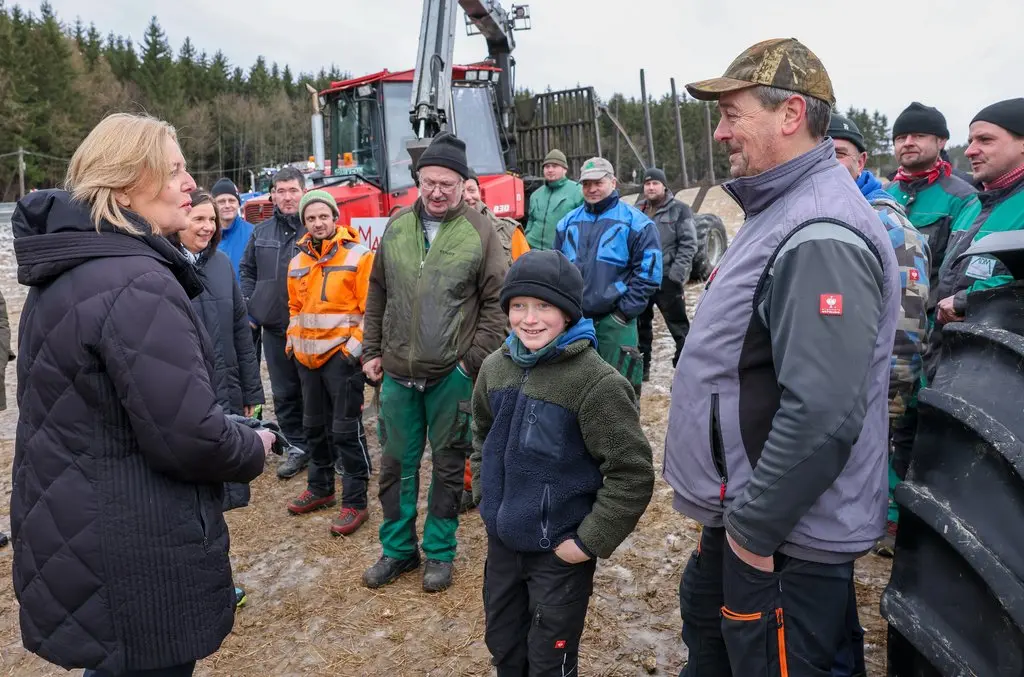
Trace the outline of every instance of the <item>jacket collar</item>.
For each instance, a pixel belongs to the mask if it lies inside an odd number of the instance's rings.
[[[1023,190],[1024,190],[1024,176],[1005,188],[982,191],[978,193],[978,199],[984,207],[993,207],[1000,202]]]
[[[599,215],[609,210],[618,204],[620,197],[619,191],[616,188],[611,194],[602,200],[595,204],[584,202],[584,207],[586,212],[592,214]]]
[[[655,216],[670,208],[672,204],[676,199],[674,195],[666,191],[666,198],[657,208],[655,212]],[[635,208],[641,211],[645,210],[649,202],[646,198],[642,198],[635,204]]]
[[[795,158],[759,174],[726,182],[723,187],[741,207],[748,218],[763,211],[793,186],[811,174],[834,166],[836,162],[834,148],[830,139],[826,138],[809,151]]]
[[[333,236],[322,241],[321,247],[321,251],[318,253],[314,247],[313,238],[311,234],[307,232],[298,240],[297,245],[301,250],[317,260],[323,260],[333,256],[339,246],[343,246],[346,242],[359,242],[359,234],[350,226],[339,226]]]

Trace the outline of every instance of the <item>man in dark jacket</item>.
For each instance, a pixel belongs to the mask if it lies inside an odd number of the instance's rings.
[[[722,115],[714,138],[728,145],[732,179],[725,188],[747,215],[742,230],[699,299],[673,384],[665,451],[664,477],[675,491],[674,508],[704,525],[699,545],[685,568],[680,589],[683,639],[691,651],[683,676],[717,677],[772,674],[770,666],[787,665],[791,677],[829,675],[840,648],[848,643],[847,615],[854,603],[853,561],[871,550],[885,524],[887,413],[891,355],[900,303],[899,268],[885,227],[836,158],[831,140],[825,137],[835,96],[824,66],[806,46],[793,39],[773,39],[753,45],[732,62],[723,77],[687,85],[694,98],[717,101]]]
[[[303,409],[301,382],[295,362],[286,354],[286,332],[289,322],[287,275],[288,264],[298,252],[296,241],[306,232],[298,216],[299,205],[304,191],[304,178],[297,169],[286,167],[275,174],[272,180],[273,216],[255,227],[240,264],[241,290],[247,305],[251,323],[254,329],[262,329],[262,344],[270,377],[276,419],[292,448],[276,470],[281,479],[291,478],[305,468],[309,460],[303,429],[302,413]]]
[[[498,233],[484,215],[468,206],[463,198],[463,184],[470,174],[463,140],[443,132],[425,149],[417,164],[420,195],[414,205],[395,214],[390,220],[374,257],[364,318],[362,361],[365,375],[373,382],[381,381],[378,433],[382,448],[379,494],[384,518],[380,526],[381,558],[363,574],[364,585],[378,588],[419,567],[420,558],[416,527],[420,467],[426,439],[430,441],[433,468],[422,542],[426,559],[422,589],[434,593],[450,587],[466,461],[471,450],[471,401],[473,381],[485,357],[500,346],[507,321],[498,301],[507,266],[506,255]]]
[[[131,236],[103,221],[99,234],[87,208],[60,190],[35,191],[19,203],[13,218],[19,283],[31,287],[21,320],[18,371],[19,417],[11,508],[14,550],[13,585],[19,602],[23,643],[29,650],[65,668],[86,667],[116,676],[160,666],[187,666],[216,651],[233,626],[236,601],[228,555],[229,534],[222,513],[223,482],[250,482],[262,472],[266,445],[255,431],[229,421],[215,399],[211,346],[188,301],[203,290],[195,272],[173,245],[160,235]],[[134,228],[148,233],[150,225],[126,213]]]
[[[560,251],[579,268],[584,279],[583,312],[594,321],[600,355],[629,380],[639,396],[642,379],[642,358],[638,349],[636,318],[646,307],[661,285],[663,271],[660,239],[655,224],[640,211],[620,200],[613,165],[605,158],[593,157],[583,164],[581,174],[585,204],[569,212],[558,224],[553,248]]]
[[[663,274],[661,287],[651,299],[646,308],[637,318],[639,348],[643,356],[643,381],[649,380],[653,338],[653,315],[655,305],[659,308],[675,344],[672,366],[675,367],[689,329],[689,322],[686,312],[684,288],[690,277],[692,262],[697,249],[697,236],[693,215],[689,207],[667,190],[667,180],[663,171],[653,167],[646,170],[643,183],[644,197],[634,205],[656,223],[661,243],[663,262]]]

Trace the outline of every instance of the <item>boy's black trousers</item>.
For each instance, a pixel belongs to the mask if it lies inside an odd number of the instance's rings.
[[[486,621],[485,640],[499,677],[535,677],[551,675],[577,675],[579,643],[592,590],[596,561],[592,559],[580,564],[567,564],[552,552],[522,553],[507,548],[496,538],[489,536],[483,591]]]

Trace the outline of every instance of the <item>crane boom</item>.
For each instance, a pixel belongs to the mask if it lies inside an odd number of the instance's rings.
[[[454,35],[458,0],[424,0],[416,65],[413,81],[411,107],[411,121],[418,140],[432,137],[447,127],[451,102],[451,74],[454,46]]]
[[[516,167],[516,147],[514,133],[514,87],[512,75],[514,63],[511,54],[515,46],[513,31],[519,29],[516,19],[528,18],[527,7],[513,7],[513,15],[508,14],[496,0],[424,0],[418,51],[411,98],[410,119],[416,138],[406,144],[414,165],[432,137],[450,127],[452,102],[451,87],[456,13],[459,6],[464,9],[471,31],[484,35],[488,46],[488,58],[501,70],[496,89],[500,131],[503,136],[507,166]]]

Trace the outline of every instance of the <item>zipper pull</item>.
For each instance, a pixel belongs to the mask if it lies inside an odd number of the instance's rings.
[[[723,480],[720,486],[720,503],[724,508],[724,502],[726,495],[727,483]]]

